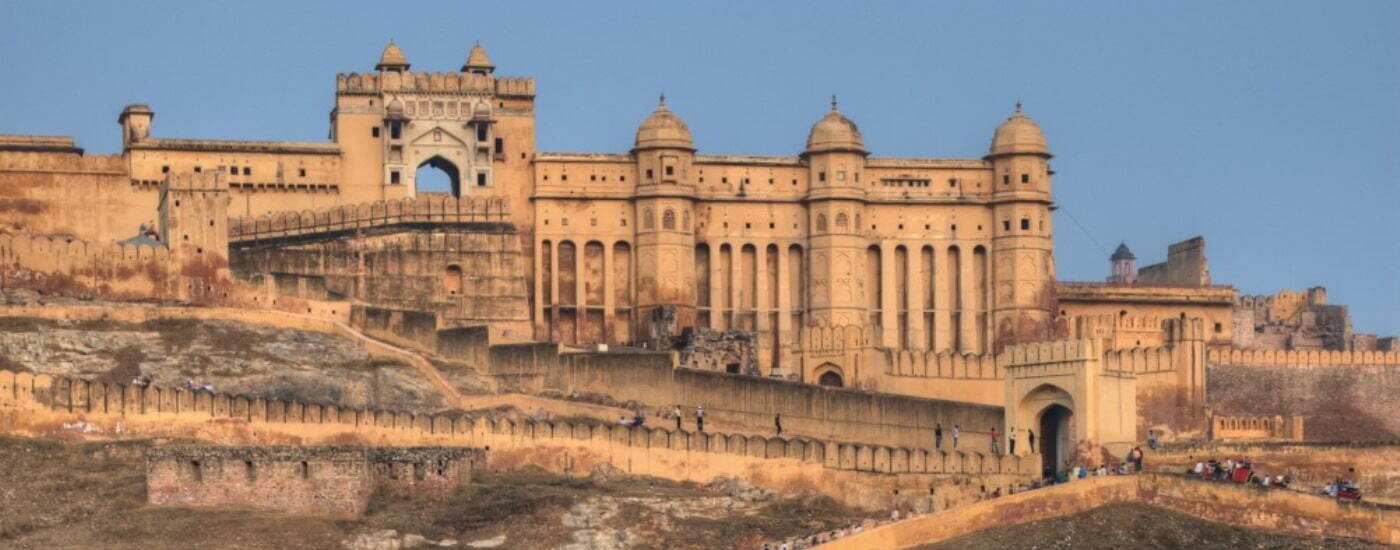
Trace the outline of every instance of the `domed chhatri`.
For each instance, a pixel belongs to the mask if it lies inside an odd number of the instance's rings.
[[[1014,113],[997,128],[992,139],[989,155],[993,156],[1009,154],[1037,154],[1049,156],[1047,142],[1041,127],[1023,113],[1019,100]]]
[[[1125,243],[1121,242],[1110,257],[1110,261],[1127,260],[1132,260],[1136,259],[1134,254],[1130,250]]]
[[[495,67],[491,62],[489,56],[483,46],[478,41],[472,48],[469,53],[466,62],[461,68],[462,72],[478,72],[488,74],[493,71]]]
[[[825,152],[853,152],[863,154],[869,154],[863,145],[863,139],[856,124],[845,116],[838,110],[835,96],[833,96],[830,111],[813,125],[809,133],[804,154],[809,154]]]
[[[664,93],[660,98],[658,106],[639,126],[636,134],[635,149],[666,148],[675,148],[695,151],[692,134],[683,120],[666,107]]]
[[[410,65],[402,49],[391,40],[385,47],[382,53],[379,61],[375,68],[380,71],[389,70],[408,70]]]

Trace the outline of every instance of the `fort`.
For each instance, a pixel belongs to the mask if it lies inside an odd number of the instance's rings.
[[[0,135],[0,290],[11,296],[0,317],[114,320],[213,318],[330,334],[410,366],[452,410],[431,414],[196,391],[169,380],[129,384],[56,374],[41,364],[0,363],[0,432],[48,438],[80,423],[106,439],[187,437],[202,443],[154,445],[147,456],[146,495],[151,505],[253,508],[308,515],[359,519],[376,491],[450,495],[480,472],[530,465],[569,476],[603,467],[692,483],[728,475],[778,490],[807,489],[864,509],[963,510],[956,530],[915,519],[874,530],[833,547],[910,547],[981,529],[995,516],[1049,517],[1047,503],[1143,502],[1224,522],[1300,532],[1312,520],[1346,536],[1384,542],[1400,541],[1395,512],[1199,486],[1165,474],[1094,481],[994,504],[978,503],[987,487],[1014,487],[1079,466],[1113,465],[1150,437],[1168,444],[1155,458],[1177,465],[1181,448],[1202,444],[1202,454],[1241,445],[1322,445],[1333,463],[1283,466],[1318,477],[1328,467],[1394,452],[1393,444],[1349,444],[1400,437],[1396,341],[1353,330],[1345,306],[1327,304],[1325,288],[1252,297],[1212,280],[1202,236],[1169,245],[1165,261],[1139,268],[1125,243],[1113,252],[1105,281],[1066,281],[1056,278],[1052,152],[1044,132],[1019,104],[994,128],[985,155],[975,158],[877,157],[833,97],[793,156],[701,154],[684,119],[659,97],[626,152],[551,152],[535,150],[535,80],[502,76],[479,43],[456,72],[414,72],[402,48],[390,42],[370,72],[336,75],[329,142],[305,143],[155,137],[151,105],[130,104],[119,112],[122,154],[94,157],[63,136]],[[420,167],[446,173],[451,192],[431,192],[417,184]],[[1339,393],[1366,396],[1344,410],[1326,399]],[[1274,520],[1230,512],[1229,506],[1263,507]],[[1258,379],[1300,381],[1289,389],[1245,382]],[[630,413],[650,418],[645,427],[615,423]],[[1368,472],[1387,499],[1396,490]],[[693,424],[702,407],[708,432]]]

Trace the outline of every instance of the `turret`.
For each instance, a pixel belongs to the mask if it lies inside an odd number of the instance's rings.
[[[1024,114],[1019,101],[1012,115],[996,129],[986,158],[993,170],[993,322],[996,350],[1010,343],[1047,339],[1053,335],[1053,313],[1056,309],[1052,239],[1051,158],[1043,131],[1037,124]]]
[[[1125,244],[1121,242],[1109,259],[1111,264],[1111,274],[1106,278],[1107,282],[1111,283],[1134,284],[1137,280],[1137,274],[1135,266],[1135,256]]]
[[[691,180],[695,151],[692,136],[685,122],[668,108],[663,94],[655,110],[639,125],[632,153],[637,164],[638,183],[635,200],[637,227],[637,280],[651,283],[638,285],[635,331],[640,340],[659,344],[682,329],[696,326],[696,298],[694,264],[695,241],[693,223],[695,188]]]
[[[867,254],[868,242],[861,232],[865,189],[861,182],[867,152],[857,125],[840,112],[833,96],[830,110],[810,128],[805,149],[801,155],[809,170],[808,217],[813,278],[842,284],[828,284],[810,289],[811,322],[831,326],[866,326],[869,322],[866,306],[875,291],[875,281],[864,280],[865,261],[879,261]]]
[[[122,127],[122,142],[125,147],[137,142],[141,141],[150,137],[150,127],[155,113],[147,105],[141,104],[132,104],[125,107],[119,116],[118,122]]]

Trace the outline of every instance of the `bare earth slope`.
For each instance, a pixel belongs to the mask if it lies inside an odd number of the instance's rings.
[[[187,380],[213,385],[217,392],[320,403],[333,403],[344,407],[434,411],[445,408],[436,391],[418,372],[403,364],[372,358],[352,342],[317,332],[273,328],[226,321],[168,320],[133,324],[109,322],[69,322],[0,317],[0,368],[58,375],[75,375],[125,384],[138,375],[151,375],[157,385],[178,386]]]
[[[1101,507],[1082,514],[1002,528],[987,530],[934,545],[921,546],[919,550],[995,550],[1006,549],[1069,550],[1179,549],[1188,550],[1221,549],[1272,549],[1279,550],[1332,549],[1339,550],[1388,548],[1384,546],[1354,540],[1287,536],[1208,522],[1180,513],[1153,508],[1142,504],[1121,504]]]

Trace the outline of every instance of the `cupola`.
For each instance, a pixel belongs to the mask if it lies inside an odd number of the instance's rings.
[[[466,61],[460,70],[463,72],[487,75],[491,74],[495,68],[485,50],[478,41],[472,48],[469,53]]]
[[[692,136],[685,122],[679,117],[666,107],[664,93],[660,98],[658,106],[639,126],[636,135],[634,150],[658,148],[674,148],[695,151]]]
[[[812,126],[806,144],[804,155],[827,152],[847,152],[858,153],[863,155],[868,154],[863,145],[863,139],[855,123],[841,114],[837,107],[836,99],[833,95],[830,111]]]
[[[1017,102],[1015,112],[1004,122],[997,127],[990,146],[989,156],[994,156],[1012,154],[1035,154],[1049,156],[1047,142],[1041,127],[1023,113],[1020,102]]]
[[[385,47],[382,53],[379,61],[375,68],[380,71],[405,71],[409,69],[410,65],[403,51],[392,40]]]

